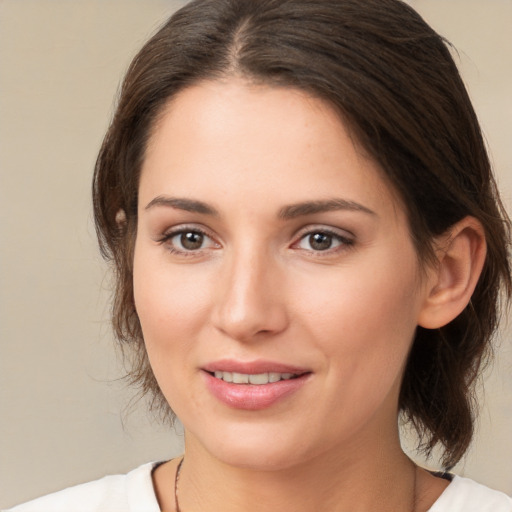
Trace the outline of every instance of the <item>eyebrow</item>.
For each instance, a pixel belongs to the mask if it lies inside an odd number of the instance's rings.
[[[378,216],[375,212],[364,206],[356,202],[337,198],[334,199],[303,202],[286,206],[280,209],[278,217],[286,220],[308,215],[330,211],[343,210],[353,211],[365,213],[374,216]]]
[[[331,211],[341,210],[356,211],[375,216],[378,216],[375,212],[364,206],[356,202],[337,198],[327,200],[307,201],[289,205],[283,207],[279,210],[278,217],[285,220],[291,219],[302,216]],[[214,216],[219,216],[218,211],[213,207],[202,201],[185,198],[178,198],[163,196],[157,196],[146,205],[145,210],[158,206],[162,206],[197,213]]]
[[[204,202],[185,198],[176,198],[164,196],[158,196],[152,200],[146,205],[145,210],[147,210],[157,206],[162,206],[197,213],[208,215],[217,216],[219,215],[216,209]]]

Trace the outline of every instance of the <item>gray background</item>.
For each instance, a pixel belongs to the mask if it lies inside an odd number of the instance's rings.
[[[118,379],[123,371],[113,348],[108,316],[109,271],[98,255],[91,217],[90,184],[95,156],[112,111],[113,98],[124,70],[140,45],[181,2],[157,0],[0,0],[0,443],[0,508],[109,473],[124,472],[145,461],[172,457],[181,451],[182,436],[149,421],[142,405],[130,401],[133,393]],[[512,0],[411,0],[411,4],[440,32],[458,47],[460,64],[488,140],[506,204],[512,206],[512,151],[511,137],[512,105]],[[475,445],[457,471],[512,494],[512,348],[510,332],[504,329],[496,363],[486,376],[484,403]]]

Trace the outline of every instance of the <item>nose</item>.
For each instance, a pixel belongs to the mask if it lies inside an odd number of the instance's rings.
[[[255,250],[239,251],[224,262],[218,285],[213,316],[214,326],[224,334],[239,341],[248,342],[270,337],[280,333],[285,330],[288,324],[288,317],[285,297],[283,269],[265,253],[257,254]]]

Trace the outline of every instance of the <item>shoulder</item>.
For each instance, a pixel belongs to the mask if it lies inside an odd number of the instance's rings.
[[[110,475],[98,480],[71,487],[42,497],[15,507],[6,512],[67,512],[71,511],[76,512],[160,512],[152,482],[151,473],[156,464],[148,463],[137,468],[125,475]]]
[[[452,481],[438,499],[428,512],[512,512],[512,498],[501,492],[489,488],[470,479],[457,476],[454,476]]]

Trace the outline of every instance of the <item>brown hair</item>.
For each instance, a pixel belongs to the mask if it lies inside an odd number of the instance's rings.
[[[498,196],[477,118],[446,43],[412,8],[397,0],[195,0],[180,10],[150,39],[134,59],[125,77],[116,112],[97,158],[93,187],[95,220],[102,254],[114,263],[117,278],[113,309],[113,322],[117,339],[135,348],[130,379],[153,397],[152,405],[171,414],[149,366],[133,298],[132,277],[133,244],[136,235],[138,180],[145,148],[153,126],[165,103],[179,91],[198,81],[236,75],[258,82],[301,89],[332,104],[352,129],[357,139],[377,162],[398,193],[407,211],[411,232],[419,257],[425,264],[432,256],[432,239],[469,214],[482,222],[489,251],[482,274],[469,306],[452,323],[436,331],[418,328],[404,375],[399,402],[400,410],[419,432],[420,445],[428,455],[437,443],[442,444],[444,467],[452,466],[466,452],[473,434],[474,411],[472,389],[499,318],[500,289],[510,296],[511,278],[508,258],[509,221]],[[116,214],[123,209],[127,218],[122,223],[116,222]]]

